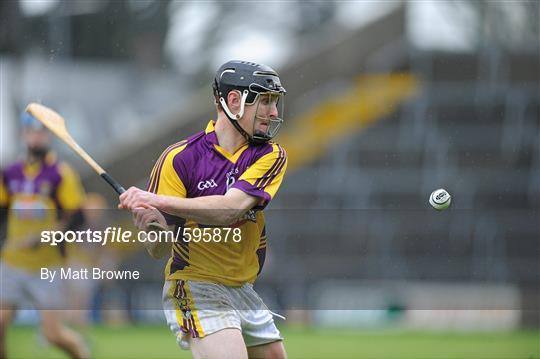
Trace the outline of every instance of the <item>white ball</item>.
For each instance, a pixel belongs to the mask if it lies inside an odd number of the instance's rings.
[[[429,202],[434,209],[438,210],[442,210],[446,209],[450,206],[451,202],[451,196],[446,190],[441,188],[436,190],[432,192],[429,198]]]

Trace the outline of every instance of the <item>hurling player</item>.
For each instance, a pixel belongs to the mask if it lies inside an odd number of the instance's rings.
[[[161,224],[183,229],[184,239],[172,245],[160,243],[148,248],[155,257],[167,252],[171,256],[165,269],[166,278],[163,293],[163,304],[168,324],[182,347],[187,336],[194,358],[285,358],[286,354],[279,331],[274,323],[273,315],[253,289],[253,284],[264,263],[266,248],[266,225],[263,210],[276,194],[282,182],[287,166],[287,157],[284,149],[272,140],[282,124],[284,88],[277,73],[269,66],[243,61],[229,61],[220,67],[214,79],[213,88],[217,110],[217,118],[209,122],[204,130],[167,148],[155,164],[146,191],[132,187],[120,197],[120,207],[133,211],[135,224],[142,230],[155,220]]]
[[[44,230],[65,230],[79,226],[82,222],[82,216],[79,210],[84,197],[84,191],[76,172],[49,150],[50,140],[48,131],[35,119],[25,112],[22,116],[22,137],[27,149],[26,158],[16,162],[3,169],[0,174],[0,227],[4,228],[1,238],[3,242],[0,259],[0,277],[2,287],[0,293],[0,358],[6,358],[5,340],[7,328],[14,317],[18,304],[28,300],[38,309],[41,320],[41,330],[47,340],[74,358],[88,358],[89,353],[81,337],[73,331],[62,325],[61,319],[65,296],[61,280],[50,281],[40,279],[40,268],[47,268],[53,270],[62,266],[65,259],[65,249],[62,245],[52,246],[40,243],[39,234]]]

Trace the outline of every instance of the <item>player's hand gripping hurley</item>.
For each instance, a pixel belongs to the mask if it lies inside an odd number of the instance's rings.
[[[120,196],[126,190],[113,178],[89,155],[78,144],[71,136],[67,130],[64,119],[63,117],[53,110],[43,105],[36,103],[31,103],[26,107],[26,111],[39,121],[47,128],[65,143],[100,175]],[[166,229],[157,223],[151,223],[148,227],[149,230],[160,231]]]

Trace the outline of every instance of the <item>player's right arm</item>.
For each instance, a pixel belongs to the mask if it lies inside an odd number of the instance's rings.
[[[159,208],[164,214],[173,213],[172,217],[177,217],[186,218],[195,222],[207,225],[227,226],[237,221],[249,210],[256,206],[259,201],[259,199],[238,189],[232,188],[224,195],[216,195],[204,196],[193,198],[183,198],[175,196],[165,195],[157,195],[153,193],[141,190],[135,187],[131,187],[120,197],[121,203],[121,208],[129,208],[134,214],[134,220],[138,228],[145,228],[146,224],[159,219],[148,212],[141,209],[143,207],[154,209]]]
[[[139,207],[150,206],[161,210],[172,215],[208,225],[226,226],[236,222],[249,210],[255,207],[264,208],[276,193],[282,181],[287,165],[287,158],[284,150],[276,144],[274,151],[256,161],[240,178],[238,182],[224,195],[214,195],[191,198],[185,198],[164,193],[147,192],[134,187],[130,188],[120,196],[120,207],[134,210]],[[139,213],[135,213],[135,217],[139,216],[138,223],[144,225]]]

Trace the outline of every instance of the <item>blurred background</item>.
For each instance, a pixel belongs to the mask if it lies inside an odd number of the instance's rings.
[[[233,58],[265,63],[277,69],[287,90],[285,124],[276,140],[288,150],[289,169],[279,193],[267,210],[269,226],[267,262],[256,287],[270,308],[289,317],[282,325],[290,357],[412,357],[474,357],[491,358],[540,357],[540,215],[540,3],[536,1],[370,1],[204,2],[153,0],[53,0],[48,1],[12,0],[0,2],[0,167],[20,157],[24,149],[19,139],[19,115],[28,102],[40,102],[61,112],[73,137],[122,184],[144,186],[154,162],[165,147],[201,129],[215,116],[210,84],[217,66]],[[102,283],[91,290],[90,331],[97,357],[143,356],[172,357],[179,355],[159,310],[162,265],[141,252],[115,257],[117,267],[145,268],[153,278],[125,286]],[[58,351],[41,351],[33,341],[34,312],[22,311],[10,336],[13,356],[57,356]],[[111,209],[116,207],[115,195],[65,146],[57,143],[56,150],[80,172],[87,191],[103,193]],[[451,209],[436,213],[426,201],[436,188],[445,188],[454,196]],[[144,345],[150,336],[156,345]]]

